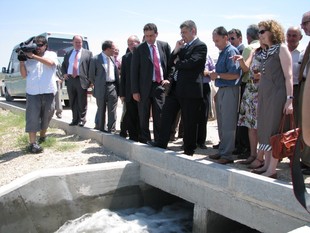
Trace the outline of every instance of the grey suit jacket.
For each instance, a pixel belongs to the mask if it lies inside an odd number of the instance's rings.
[[[131,67],[131,93],[140,93],[141,98],[148,98],[151,91],[152,84],[153,72],[154,67],[150,51],[147,43],[145,41],[135,49],[133,53]],[[171,51],[170,45],[166,42],[160,41],[156,41],[160,56],[160,60],[163,71],[163,75],[164,79],[168,79],[168,63]]]
[[[103,65],[104,63],[103,56],[102,58],[102,53],[100,53],[92,58],[90,64],[89,73],[89,77],[90,81],[94,84],[94,89],[93,94],[95,98],[99,98],[102,99],[105,97],[106,83],[106,71]],[[119,73],[117,68],[113,60],[113,59],[110,60],[114,63],[115,83],[115,84],[117,95],[119,95]]]
[[[92,56],[92,52],[83,48],[81,50],[81,56],[79,64],[79,74],[81,86],[83,89],[87,89],[89,87],[90,83],[88,76],[90,61],[93,55]],[[62,70],[63,74],[67,74],[67,72],[69,65],[69,59],[73,51],[73,49],[67,53],[64,58],[64,60],[62,64]]]

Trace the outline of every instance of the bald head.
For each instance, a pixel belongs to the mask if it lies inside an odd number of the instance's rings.
[[[307,36],[310,36],[310,11],[309,11],[305,13],[304,12],[301,23],[301,27],[304,31]]]
[[[310,11],[307,12],[303,14],[303,19],[302,17],[303,21],[310,21]]]
[[[300,28],[295,26],[294,27],[290,27],[287,29],[286,36],[287,44],[290,51],[292,51],[296,49],[299,44],[299,43],[302,38],[302,33]]]
[[[136,47],[140,44],[140,42],[139,38],[135,35],[131,35],[128,39],[127,42],[128,48],[131,53],[134,49]]]

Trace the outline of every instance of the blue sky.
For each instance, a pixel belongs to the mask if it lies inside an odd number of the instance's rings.
[[[302,14],[310,10],[309,0],[282,1],[276,0],[247,1],[243,0],[233,1],[200,0],[192,1],[159,0],[155,1],[135,0],[118,0],[114,1],[96,0],[83,1],[79,0],[64,0],[44,1],[33,0],[29,1],[7,0],[1,0],[0,5],[1,12],[0,29],[0,67],[6,66],[13,47],[32,36],[45,32],[67,32],[84,35],[89,38],[90,50],[95,54],[101,52],[101,43],[106,39],[112,40],[120,47],[120,55],[123,55],[127,46],[127,38],[134,33],[142,39],[144,25],[151,22],[157,25],[159,34],[158,39],[168,42],[173,50],[176,40],[180,39],[180,31],[179,26],[183,21],[190,19],[196,22],[198,29],[198,37],[206,43],[211,56],[216,58],[218,50],[214,46],[212,39],[212,30],[219,26],[223,26],[228,30],[239,27],[244,36],[243,43],[247,45],[245,34],[248,25],[267,19],[274,19],[281,23],[285,31],[289,26],[300,25]],[[305,35],[301,43],[305,46],[310,38]]]

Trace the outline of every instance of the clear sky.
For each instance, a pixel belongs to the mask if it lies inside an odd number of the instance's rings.
[[[212,30],[219,26],[223,26],[228,30],[235,28],[240,29],[244,36],[243,43],[247,46],[246,35],[246,28],[251,24],[267,19],[275,19],[282,25],[285,30],[290,26],[296,26],[300,25],[302,14],[310,10],[310,0],[270,0],[250,1],[240,0],[236,1],[198,0],[187,1],[165,0],[150,1],[144,0],[90,0],[86,1],[76,0],[64,0],[44,1],[33,0],[29,1],[11,0],[1,0],[0,5],[1,12],[0,17],[0,67],[7,66],[10,54],[14,46],[32,36],[45,32],[63,32],[80,34],[89,38],[90,50],[95,54],[101,53],[101,43],[105,40],[112,40],[119,46],[121,57],[125,52],[127,45],[127,38],[134,33],[141,39],[143,35],[143,26],[147,23],[155,23],[158,28],[158,39],[168,42],[173,50],[176,40],[180,39],[180,33],[179,24],[188,19],[195,21],[198,29],[198,37],[207,44],[210,55],[216,59],[218,51],[212,40]],[[301,43],[306,46],[310,38],[305,35]]]

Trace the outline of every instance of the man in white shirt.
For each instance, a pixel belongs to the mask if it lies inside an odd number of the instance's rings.
[[[300,59],[300,55],[303,51],[303,49],[300,44],[299,42],[301,41],[302,37],[301,29],[298,27],[289,27],[286,33],[286,37],[287,45],[291,54],[292,58],[293,66],[293,93],[294,97],[293,101],[294,117],[296,125],[298,125],[298,117],[299,119],[298,112],[298,105],[299,89],[298,85],[299,83],[298,79],[300,67],[299,61]]]
[[[29,142],[28,151],[31,153],[40,153],[44,150],[39,144],[45,141],[46,137],[46,132],[50,121],[53,116],[55,108],[54,96],[57,90],[56,83],[57,78],[56,75],[56,67],[58,63],[56,52],[47,51],[47,39],[43,36],[37,36],[34,41],[36,43],[37,47],[35,51],[25,53],[27,58],[25,62],[23,58],[20,61],[20,70],[22,77],[26,78],[26,96],[27,100],[26,111],[26,127],[25,131],[29,133]],[[36,135],[39,130],[40,132],[40,137],[37,143],[36,139]]]

